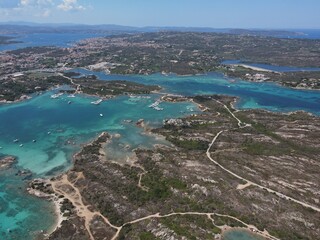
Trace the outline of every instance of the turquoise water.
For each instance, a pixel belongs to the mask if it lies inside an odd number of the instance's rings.
[[[27,186],[23,180],[24,176],[16,176],[18,169],[14,168],[7,171],[0,171],[0,239],[6,240],[7,239],[30,239],[35,237],[39,234],[41,230],[48,230],[55,221],[55,215],[53,206],[49,203],[36,197],[28,195],[26,191]]]
[[[267,64],[252,63],[248,63],[244,61],[238,60],[225,60],[227,61],[223,61],[222,64],[230,65],[235,64],[244,64],[249,66],[261,68],[266,69],[271,71],[280,72],[291,72],[310,71],[320,71],[320,68],[318,67],[301,67],[283,66],[279,66]]]
[[[252,233],[245,230],[235,229],[236,230],[231,230],[224,233],[222,237],[222,240],[262,240],[265,239],[257,235]]]
[[[161,124],[164,118],[182,116],[190,113],[190,106],[195,109],[197,108],[191,103],[160,103],[165,111],[156,111],[148,106],[160,97],[156,95],[149,99],[143,99],[134,102],[130,101],[128,97],[119,97],[104,102],[97,106],[90,103],[94,98],[77,96],[76,98],[69,98],[65,95],[57,99],[50,99],[52,91],[26,102],[19,104],[0,107],[0,131],[1,137],[0,141],[1,153],[9,155],[13,154],[19,158],[18,165],[19,167],[31,170],[38,175],[42,176],[53,175],[56,171],[60,171],[69,167],[70,162],[65,160],[70,158],[75,149],[79,149],[81,143],[85,142],[95,137],[102,131],[108,131],[112,133],[120,133],[122,137],[121,140],[134,146],[140,142],[142,145],[148,137],[147,135],[142,135],[142,130],[135,127],[135,122],[142,118],[147,122],[151,122],[153,126]],[[124,120],[133,120],[131,124],[125,123]],[[20,140],[16,143],[12,142],[16,139]],[[67,104],[70,99],[73,104]],[[68,141],[75,144],[70,145]],[[99,116],[103,113],[103,117]],[[23,143],[23,147],[19,146]]]
[[[146,123],[152,126],[159,126],[165,118],[184,116],[191,113],[191,109],[197,112],[197,107],[191,103],[161,103],[160,106],[165,110],[159,111],[147,107],[161,96],[155,94],[150,98],[133,99],[123,96],[106,101],[97,106],[90,103],[97,98],[81,96],[70,98],[65,94],[58,99],[49,98],[55,92],[47,92],[28,101],[16,104],[0,106],[0,155],[14,155],[19,159],[15,167],[7,171],[0,171],[0,239],[32,239],[39,230],[48,230],[54,223],[55,219],[51,204],[43,200],[32,197],[25,192],[26,184],[24,177],[15,176],[19,169],[28,169],[33,173],[32,178],[41,177],[47,177],[58,174],[68,169],[71,165],[72,154],[79,150],[82,144],[91,140],[103,131],[121,134],[120,138],[115,139],[111,146],[107,146],[110,150],[109,158],[121,160],[131,156],[132,149],[139,147],[151,147],[157,143],[169,144],[162,139],[157,139],[153,136],[144,134],[142,129],[136,127],[135,124],[139,119],[144,118]],[[13,142],[16,138],[19,142]],[[73,101],[69,105],[68,101]],[[130,122],[124,120],[132,120]]]
[[[242,109],[264,109],[272,111],[285,112],[300,110],[308,111],[317,115],[320,115],[320,91],[314,90],[300,90],[283,87],[273,83],[257,83],[223,77],[223,75],[216,73],[210,73],[205,75],[193,76],[182,76],[172,75],[166,76],[159,74],[155,74],[147,76],[129,75],[109,75],[99,72],[94,72],[81,69],[70,70],[85,74],[96,74],[100,79],[107,80],[120,79],[139,82],[146,84],[155,84],[160,85],[165,89],[162,91],[173,93],[192,96],[202,94],[221,94],[235,96],[239,97],[240,99],[237,104],[237,108]]]
[[[61,173],[70,167],[72,155],[80,149],[81,145],[93,139],[103,131],[120,134],[120,138],[114,138],[112,144],[106,146],[109,159],[124,160],[131,156],[133,149],[137,147],[150,147],[157,143],[169,144],[163,139],[157,139],[153,136],[145,134],[142,129],[136,127],[135,122],[143,118],[146,124],[152,127],[160,126],[165,118],[180,117],[199,111],[193,103],[161,103],[160,107],[165,109],[160,111],[147,107],[161,96],[154,94],[147,98],[139,98],[133,99],[126,96],[122,96],[103,102],[97,106],[90,103],[97,98],[77,95],[74,99],[64,95],[55,100],[49,97],[58,90],[45,93],[25,102],[0,106],[0,155],[13,155],[18,158],[18,162],[13,169],[0,172],[0,239],[32,239],[39,230],[48,230],[55,221],[51,203],[29,196],[25,193],[26,183],[24,177],[15,175],[19,169],[28,169],[33,173],[32,178],[41,177],[47,177]],[[229,79],[217,74],[211,74],[199,76],[179,76],[173,75],[165,76],[158,74],[147,76],[119,76],[96,73],[103,80],[121,79],[148,84],[157,84],[163,87],[163,92],[167,92],[186,95],[209,94],[224,94],[237,96],[241,99],[236,106],[242,109],[251,108],[260,108],[276,111],[304,110],[320,115],[320,95],[318,91],[306,91],[289,89],[270,83],[254,83]],[[85,74],[94,73],[79,69],[78,71]],[[13,141],[19,139],[18,143]]]

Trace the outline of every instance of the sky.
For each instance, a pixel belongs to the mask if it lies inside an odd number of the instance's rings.
[[[16,22],[59,23],[102,24],[113,24],[131,26],[174,26],[197,27],[228,28],[246,28],[299,29],[303,28],[320,29],[320,0],[0,0],[0,22],[5,22],[12,21]]]

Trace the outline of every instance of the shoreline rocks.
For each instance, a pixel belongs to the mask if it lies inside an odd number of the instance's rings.
[[[7,169],[9,168],[15,163],[16,159],[15,157],[11,156],[5,156],[7,157],[0,158],[0,170]]]

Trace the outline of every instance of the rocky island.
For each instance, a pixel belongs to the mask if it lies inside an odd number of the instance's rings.
[[[74,156],[74,167],[65,174],[50,180],[35,181],[30,185],[31,189],[49,194],[61,203],[60,209],[63,220],[57,230],[50,235],[48,239],[64,239],[70,237],[76,239],[171,239],[220,239],[222,233],[232,227],[239,227],[260,235],[266,239],[316,239],[319,234],[319,217],[320,207],[317,193],[319,164],[315,160],[319,154],[319,118],[302,112],[295,112],[287,114],[272,113],[259,110],[235,111],[232,106],[235,98],[223,96],[196,96],[192,100],[203,107],[205,112],[184,118],[166,120],[162,128],[151,130],[156,134],[164,135],[173,146],[158,146],[150,150],[136,149],[130,163],[123,164],[105,159],[104,145],[112,141],[112,135],[103,133]],[[171,96],[171,101],[179,101],[179,96],[175,99]]]

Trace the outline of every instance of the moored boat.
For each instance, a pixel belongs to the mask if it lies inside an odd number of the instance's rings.
[[[92,100],[91,104],[98,105],[104,100],[100,99],[97,99],[99,100],[93,101]]]

